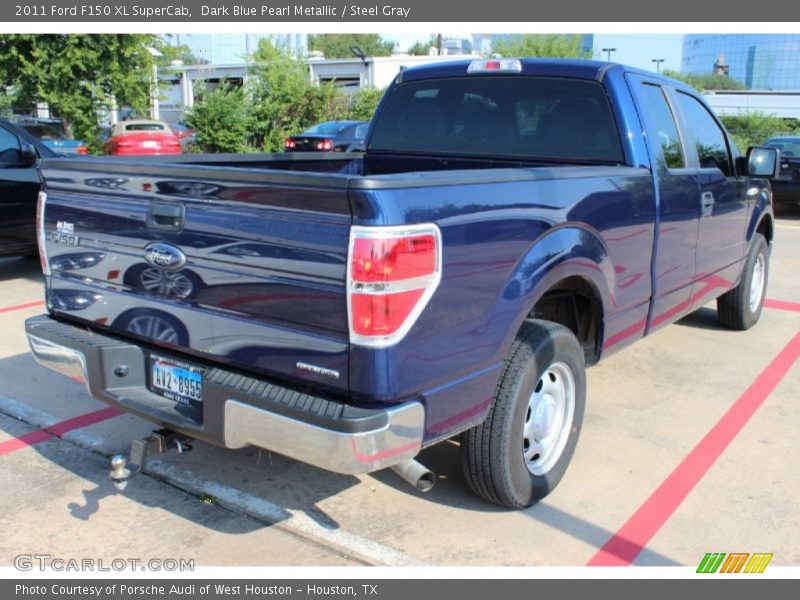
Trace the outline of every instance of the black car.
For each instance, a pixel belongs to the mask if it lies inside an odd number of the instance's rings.
[[[28,133],[4,119],[0,119],[0,256],[17,255],[33,255],[37,254],[36,229],[36,207],[40,182],[36,166],[39,158],[57,156],[57,154]]]
[[[290,152],[294,151],[305,152],[342,152],[347,151],[349,147],[360,144],[364,140],[369,126],[369,122],[359,121],[331,121],[318,124],[297,135],[291,136],[285,140],[285,151]]]
[[[776,204],[782,204],[800,206],[800,137],[778,136],[765,141],[765,146],[778,148],[780,152],[780,171],[777,177],[770,181],[773,192],[773,199]]]

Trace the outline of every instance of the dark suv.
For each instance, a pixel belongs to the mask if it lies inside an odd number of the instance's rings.
[[[774,202],[778,204],[800,206],[800,137],[779,136],[772,138],[765,142],[765,146],[778,148],[780,152],[780,170],[778,176],[771,180]]]
[[[4,119],[0,119],[0,256],[17,255],[33,255],[37,254],[36,229],[36,205],[40,182],[36,166],[39,158],[56,156],[56,153],[49,149],[29,134]]]

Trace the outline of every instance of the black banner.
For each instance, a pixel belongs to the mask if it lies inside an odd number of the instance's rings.
[[[734,0],[699,3],[686,0],[674,0],[670,2],[642,2],[638,0],[622,0],[570,2],[522,2],[515,0],[432,2],[428,0],[236,0],[88,0],[84,2],[77,0],[20,0],[0,6],[0,18],[6,25],[25,22],[245,22],[252,23],[291,22],[300,23],[323,22],[353,23],[366,22],[445,22],[449,23],[522,22],[738,22],[744,23],[778,21],[784,23],[800,20],[800,4],[781,0],[762,0],[756,4]]]
[[[754,596],[791,597],[796,596],[796,582],[786,580],[742,577],[724,579],[704,576],[693,579],[655,581],[644,579],[614,580],[545,580],[541,579],[449,580],[398,579],[390,580],[357,579],[261,580],[171,580],[165,579],[139,581],[112,579],[95,581],[68,579],[59,581],[43,579],[20,581],[0,581],[0,597],[9,600],[90,600],[262,600],[266,599],[327,600],[335,598],[351,598],[377,600],[402,600],[430,598],[457,598],[461,600],[493,598],[522,598],[549,594],[555,597],[579,597],[594,598],[612,594],[616,597],[646,597],[650,600],[671,599],[705,589],[705,593],[716,596],[723,595],[731,599]]]

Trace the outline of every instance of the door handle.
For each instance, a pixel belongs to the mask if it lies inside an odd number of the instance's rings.
[[[701,208],[702,216],[710,216],[712,213],[715,200],[713,193],[709,191],[701,193]]]
[[[156,201],[151,201],[148,212],[147,219],[147,226],[152,229],[175,232],[183,231],[185,214],[185,208],[183,204],[170,202]]]

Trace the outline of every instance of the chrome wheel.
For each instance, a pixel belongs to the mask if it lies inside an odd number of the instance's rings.
[[[195,291],[193,282],[189,277],[181,273],[174,273],[154,268],[150,268],[143,270],[140,276],[140,281],[143,288],[147,291],[167,296],[182,298],[187,298]]]
[[[125,329],[131,333],[145,338],[174,344],[178,344],[179,340],[179,335],[176,329],[166,320],[157,316],[147,315],[143,315],[132,318],[128,323]]]
[[[527,468],[533,475],[542,476],[549,472],[559,459],[565,447],[570,434],[575,412],[575,382],[571,370],[565,363],[557,362],[547,368],[538,382],[529,399],[523,430],[523,455]]]
[[[766,261],[763,253],[759,253],[754,264],[751,282],[749,298],[749,306],[751,313],[755,313],[758,309],[762,298],[766,281]]]

